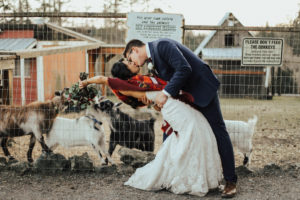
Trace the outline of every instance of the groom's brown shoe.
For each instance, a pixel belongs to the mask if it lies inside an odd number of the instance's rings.
[[[226,184],[221,196],[223,197],[221,198],[231,198],[235,196],[237,191],[236,188],[236,183],[232,182],[226,182]]]

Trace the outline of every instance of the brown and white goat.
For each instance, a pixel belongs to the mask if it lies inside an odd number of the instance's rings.
[[[48,152],[52,151],[46,145],[43,137],[43,133],[48,133],[51,129],[54,119],[58,116],[59,111],[63,109],[63,95],[59,96],[56,96],[52,99],[45,102],[34,102],[24,106],[20,106],[0,105],[0,138],[2,138],[1,145],[4,153],[10,160],[14,159],[10,154],[7,148],[7,142],[8,138],[12,137],[16,137],[26,135],[31,135],[29,151],[27,153],[27,158],[29,162],[33,162],[32,155],[32,149],[35,144],[36,138],[40,142],[42,147],[43,151]]]

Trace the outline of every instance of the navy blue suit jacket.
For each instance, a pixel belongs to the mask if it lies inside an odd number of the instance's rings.
[[[189,93],[193,96],[195,104],[201,107],[207,106],[216,95],[219,87],[220,83],[208,65],[205,63],[189,49],[185,46],[176,41],[169,39],[161,39],[148,43],[152,61],[154,65],[159,77],[168,82],[168,83],[165,89],[172,97],[178,95],[180,90],[182,90]]]

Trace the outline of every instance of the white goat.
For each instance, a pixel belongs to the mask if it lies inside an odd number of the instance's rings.
[[[86,115],[76,119],[72,119],[57,117],[54,122],[51,130],[47,136],[46,141],[47,146],[51,149],[55,149],[57,145],[60,145],[67,148],[71,147],[80,146],[87,146],[91,145],[94,149],[99,157],[101,164],[103,164],[109,162],[112,164],[114,164],[110,156],[106,150],[105,145],[105,134],[101,120],[102,119],[101,112],[97,108],[97,104],[96,104],[87,109]],[[105,162],[102,157],[103,153],[106,157],[106,162]]]
[[[248,120],[248,122],[232,120],[224,120],[225,122],[226,128],[230,136],[230,138],[234,147],[236,147],[244,156],[243,166],[244,165],[249,166],[251,160],[252,144],[252,137],[255,131],[255,129],[257,121],[257,116],[255,115],[254,117]]]

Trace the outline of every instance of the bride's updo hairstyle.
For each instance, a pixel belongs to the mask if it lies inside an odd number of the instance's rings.
[[[121,58],[118,62],[114,63],[111,70],[111,73],[113,77],[119,78],[123,80],[127,80],[132,77],[136,75],[136,74],[131,72],[127,67],[127,65],[123,63],[124,59],[125,58]]]
[[[123,63],[124,59],[125,58],[121,58],[119,61],[113,64],[111,71],[112,76],[123,80],[127,80],[136,75],[137,74],[132,73],[127,67],[127,65]],[[138,101],[139,100],[133,97],[129,96],[127,98],[127,102],[124,102],[129,105],[133,108],[135,109],[142,104]]]

